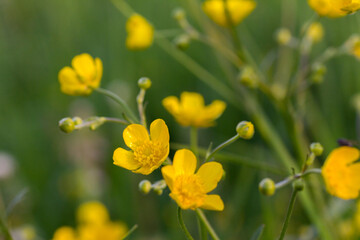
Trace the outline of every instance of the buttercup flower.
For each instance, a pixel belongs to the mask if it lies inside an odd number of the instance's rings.
[[[316,43],[321,41],[324,35],[324,30],[322,24],[318,22],[313,22],[309,27],[306,33],[306,38],[315,43]]]
[[[203,96],[197,93],[189,92],[182,92],[180,98],[180,102],[177,97],[173,96],[166,97],[162,102],[162,103],[166,110],[174,116],[177,122],[183,126],[205,127],[209,127],[215,124],[214,121],[222,114],[226,107],[226,105],[223,101],[217,100],[213,101],[210,105],[206,106],[204,104],[204,100]]]
[[[310,7],[314,9],[319,15],[334,18],[341,17],[359,10],[360,8],[360,1],[358,0],[308,0]]]
[[[75,56],[72,60],[72,67],[67,66],[61,69],[58,75],[59,83],[60,81],[61,91],[66,94],[78,96],[81,95],[89,95],[94,89],[99,87],[100,83],[102,77],[103,69],[102,61],[98,58],[93,59],[89,54],[86,53]]]
[[[114,164],[137,173],[148,175],[156,169],[165,161],[169,153],[169,134],[168,129],[165,123],[162,119],[157,119],[152,122],[150,126],[150,137],[144,126],[137,124],[132,124],[125,128],[123,135],[125,143],[132,150],[129,151],[119,147],[114,152],[113,156]]]
[[[110,220],[108,212],[105,206],[99,202],[94,201],[82,204],[78,209],[77,213],[78,225],[76,230],[70,227],[59,227],[54,234],[53,240],[119,240],[123,238],[128,230],[125,224],[120,222],[113,222]]]
[[[126,43],[127,48],[131,50],[139,50],[147,48],[152,45],[154,32],[153,26],[143,17],[141,15],[135,14],[134,13],[127,21],[126,26],[126,30],[128,34],[127,36]]]
[[[326,186],[328,192],[333,195],[340,198],[345,199],[353,199],[359,197],[360,185],[360,164],[356,161],[360,158],[360,153],[358,149],[353,147],[344,146],[336,149],[331,152],[327,158],[322,169],[322,173]]]
[[[201,208],[211,210],[221,211],[224,209],[224,205],[219,195],[212,194],[212,195],[206,194],[214,189],[215,189],[223,174],[223,169],[221,164],[216,162],[208,162],[202,165],[196,173],[195,172],[197,161],[196,156],[189,150],[184,149],[176,151],[173,161],[173,165],[164,166],[161,170],[165,181],[171,191],[170,195],[182,209],[190,209],[194,210],[197,208]]]
[[[252,0],[227,0],[226,5],[233,24],[236,25],[240,23],[244,19],[253,11],[257,4]],[[204,12],[216,23],[221,26],[225,27],[232,26],[228,21],[225,10],[224,0],[206,0],[202,6]]]

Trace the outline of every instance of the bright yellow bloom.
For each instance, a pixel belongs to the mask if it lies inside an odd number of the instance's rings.
[[[180,102],[177,97],[173,96],[166,97],[162,102],[163,105],[167,110],[170,113],[174,116],[177,122],[183,126],[206,127],[214,126],[215,122],[214,121],[222,114],[226,107],[226,105],[223,101],[217,100],[213,101],[210,105],[206,106],[204,104],[204,100],[203,96],[197,93],[189,92],[182,92],[180,98]]]
[[[123,135],[125,143],[132,151],[129,151],[119,147],[114,152],[113,156],[114,164],[137,173],[148,175],[160,166],[166,159],[169,153],[169,134],[167,126],[162,119],[157,119],[152,122],[150,126],[150,137],[145,127],[138,124],[132,124],[125,128]]]
[[[195,171],[197,162],[196,156],[189,150],[184,149],[176,151],[173,161],[173,165],[168,165],[162,168],[162,174],[171,192],[170,195],[182,209],[190,209],[194,210],[197,208],[201,208],[211,210],[221,211],[224,209],[224,205],[219,195],[212,194],[212,195],[206,194],[214,189],[215,189],[223,174],[223,169],[221,164],[216,162],[207,162],[200,167],[195,175]]]
[[[59,228],[55,231],[53,238],[51,239],[53,240],[76,240],[76,233],[74,229],[70,227],[64,226]]]
[[[253,11],[257,4],[252,0],[226,0],[226,5],[233,24],[236,25],[240,23],[244,19]],[[228,21],[225,9],[224,0],[206,0],[203,4],[202,8],[205,13],[216,23],[221,26],[225,27],[232,26]]]
[[[309,27],[307,30],[306,35],[307,39],[308,39],[315,43],[321,41],[324,35],[324,30],[322,24],[318,22],[313,22]]]
[[[154,31],[153,27],[145,18],[140,15],[136,14],[134,14],[127,20],[126,27],[127,34],[126,45],[128,49],[133,50],[141,50],[147,48],[152,45],[154,33]]]
[[[353,199],[358,197],[360,189],[360,164],[356,162],[360,158],[360,153],[358,149],[353,147],[344,146],[336,149],[331,152],[327,158],[322,169],[322,174],[325,181],[326,187],[328,192],[333,195],[340,198],[345,199]]]
[[[319,15],[334,18],[341,17],[359,10],[360,8],[360,0],[308,0],[310,7],[314,9]]]
[[[102,203],[95,201],[92,201],[84,203],[78,207],[77,212],[77,220],[79,224],[86,225],[99,225],[102,223],[107,222],[110,218],[108,212],[106,208]]]
[[[99,87],[100,83],[102,77],[103,69],[102,61],[98,58],[92,58],[89,54],[85,53],[75,56],[72,60],[72,67],[67,66],[61,69],[58,75],[58,77],[61,87],[61,91],[66,94],[71,95],[89,95],[94,89]]]

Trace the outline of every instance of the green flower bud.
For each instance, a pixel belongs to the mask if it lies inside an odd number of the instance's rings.
[[[154,191],[157,195],[161,196],[159,195],[162,195],[163,191],[163,189],[154,189]]]
[[[266,178],[262,180],[259,185],[259,190],[263,195],[268,196],[272,196],[275,192],[276,189],[275,184],[273,180],[269,178]]]
[[[89,126],[90,130],[95,130],[103,124],[105,123],[106,119],[103,117],[95,117],[91,120],[93,121],[91,125]]]
[[[146,90],[147,90],[151,87],[152,83],[150,79],[146,77],[143,77],[138,80],[138,85],[141,89]]]
[[[310,148],[311,152],[315,154],[315,156],[321,156],[323,152],[323,150],[324,150],[322,145],[320,143],[316,142],[312,143],[311,142]]]
[[[285,28],[280,28],[276,33],[276,39],[278,43],[278,44],[282,45],[286,45],[289,44],[292,38],[292,35],[289,29]]]
[[[304,183],[303,179],[300,178],[298,179],[293,182],[293,186],[294,190],[298,191],[302,191],[304,188]]]
[[[250,66],[245,66],[238,76],[238,81],[239,79],[240,83],[250,88],[256,88],[258,85],[259,79],[254,69]]]
[[[139,188],[140,192],[145,193],[143,194],[148,194],[151,190],[152,189],[152,185],[150,181],[148,180],[142,180],[139,184]]]
[[[251,139],[255,133],[254,126],[251,122],[247,121],[242,121],[237,125],[236,130],[239,136],[244,139]]]
[[[79,125],[83,123],[83,120],[79,117],[73,117],[72,119],[75,125],[75,126]]]
[[[180,35],[174,39],[174,43],[178,49],[183,50],[187,49],[189,47],[190,41],[191,40],[189,35],[185,34],[181,34],[183,35]]]
[[[306,160],[306,164],[307,166],[311,166],[313,163],[315,159],[315,155],[312,151],[309,156],[308,156]]]
[[[323,82],[324,76],[326,73],[327,69],[325,65],[321,63],[315,63],[312,67],[311,81],[314,83],[318,84]]]
[[[75,126],[74,122],[71,118],[67,117],[68,118],[64,118],[59,121],[59,126],[62,131],[66,133],[68,133],[72,132],[75,128]]]
[[[173,14],[172,14],[175,19],[179,21],[184,19],[186,15],[185,11],[181,8],[176,8],[173,12]]]

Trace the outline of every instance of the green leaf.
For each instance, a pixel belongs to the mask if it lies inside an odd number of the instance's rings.
[[[257,229],[252,236],[250,240],[260,240],[261,237],[265,226],[263,223],[262,225],[259,225],[261,226],[257,228]]]

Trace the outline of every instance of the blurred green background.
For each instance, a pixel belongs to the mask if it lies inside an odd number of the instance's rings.
[[[101,59],[105,68],[101,86],[119,94],[135,109],[138,79],[143,76],[151,78],[153,85],[146,95],[148,120],[163,118],[169,126],[172,142],[188,143],[188,129],[180,127],[161,105],[161,100],[168,95],[179,96],[182,91],[196,91],[203,94],[207,103],[215,99],[222,99],[217,93],[210,89],[155,44],[145,51],[135,52],[128,51],[125,46],[125,19],[109,0],[73,0],[51,1],[29,0],[0,0],[0,151],[13,157],[16,164],[13,176],[0,180],[0,212],[4,209],[21,190],[28,188],[28,192],[9,217],[10,227],[15,228],[29,224],[34,226],[40,239],[50,239],[55,229],[63,225],[75,226],[75,209],[82,201],[97,199],[101,201],[109,208],[113,220],[123,220],[130,227],[137,222],[140,226],[130,239],[184,239],[176,219],[176,205],[168,196],[168,190],[160,197],[153,193],[145,196],[138,192],[136,184],[144,178],[112,165],[112,153],[116,147],[123,146],[122,134],[123,126],[108,123],[94,132],[86,130],[65,134],[58,129],[58,121],[65,116],[88,117],[92,115],[122,117],[119,107],[111,101],[96,93],[86,97],[73,97],[61,94],[57,77],[58,71],[69,64],[75,55],[86,52]],[[227,208],[222,213],[208,213],[213,224],[223,239],[248,239],[260,224],[267,222],[266,239],[271,239],[279,233],[291,189],[284,189],[271,198],[261,197],[257,189],[257,184],[263,177],[273,176],[275,180],[281,180],[283,176],[271,175],[267,172],[239,165],[224,163],[227,176],[218,188]],[[326,153],[336,146],[336,139],[343,137],[356,140],[355,112],[350,103],[351,97],[360,90],[358,61],[352,57],[343,56],[330,61],[324,83],[311,89],[315,100],[310,103],[307,132],[311,141],[319,141],[324,145]],[[269,52],[278,49],[273,34],[281,26],[288,26],[297,36],[301,27],[313,14],[306,1],[290,0],[259,0],[256,9],[238,28],[243,43],[259,63]],[[179,6],[188,7],[187,1],[163,0],[133,0],[128,2],[135,10],[150,20],[157,29],[177,29],[178,25],[171,15],[173,9]],[[341,19],[321,19],[326,32],[323,42],[315,46],[313,56],[319,55],[327,46],[340,46],[352,33],[359,33],[360,16],[355,14]],[[206,148],[211,141],[216,145],[234,135],[236,124],[242,120],[251,120],[245,111],[240,111],[229,105],[216,127],[200,130],[200,144]],[[278,167],[275,156],[259,136],[250,141],[239,141],[226,150],[249,158],[254,161],[263,161]],[[195,42],[185,51],[218,78],[225,79],[214,54],[207,46]],[[271,104],[261,94],[258,98],[291,151],[291,145],[287,138],[286,128]],[[289,233],[298,234],[300,230],[295,227],[309,222],[299,206],[295,211]],[[296,65],[297,52],[287,49],[289,60],[278,68],[291,69]],[[196,232],[195,215],[190,211],[185,211],[185,217],[191,232]],[[158,171],[147,178],[153,181],[161,179]],[[190,22],[196,24],[190,15]]]

